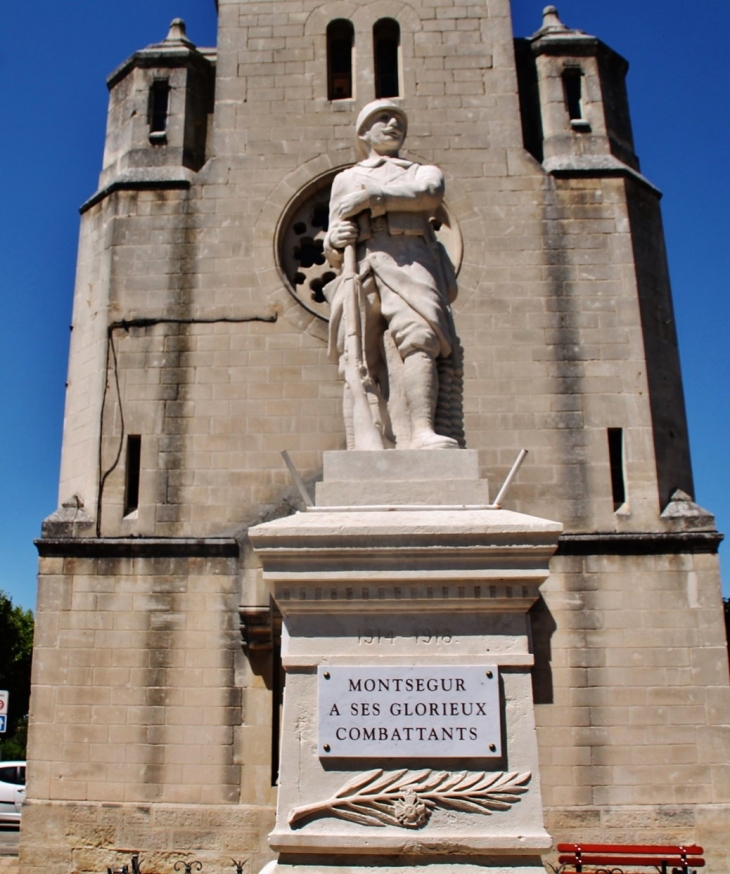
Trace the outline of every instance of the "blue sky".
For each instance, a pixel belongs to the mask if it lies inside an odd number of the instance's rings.
[[[0,217],[2,319],[0,325],[0,588],[25,608],[35,606],[36,552],[31,540],[39,535],[41,520],[56,508],[64,390],[80,205],[95,190],[102,154],[107,101],[105,76],[133,51],[165,36],[171,18],[184,17],[190,38],[199,45],[215,45],[216,15],[213,0],[76,0],[66,3],[25,0],[4,4],[3,17],[5,37],[0,45],[0,99],[5,121],[0,144],[4,202]],[[664,192],[663,206],[692,444],[697,501],[715,513],[720,531],[730,531],[730,468],[726,435],[730,426],[730,242],[728,212],[730,201],[730,67],[726,54],[726,35],[730,30],[730,4],[725,0],[706,0],[691,7],[683,0],[563,0],[559,7],[563,22],[598,36],[631,61],[628,83],[637,150],[646,176]],[[525,36],[540,27],[541,0],[513,0],[514,33]],[[730,574],[726,572],[726,594],[730,594]]]

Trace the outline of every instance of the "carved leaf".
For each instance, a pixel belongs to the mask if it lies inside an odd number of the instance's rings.
[[[449,775],[445,772],[432,772],[430,776],[423,782],[422,791],[427,791],[442,787],[447,782]]]
[[[384,823],[380,822],[377,817],[375,817],[368,813],[366,814],[360,813],[354,810],[343,808],[338,811],[338,817],[358,824],[365,825],[383,827]]]
[[[355,790],[363,787],[383,773],[383,769],[375,769],[356,777],[349,781],[337,792],[335,797],[342,797]]]
[[[435,772],[429,769],[411,772],[405,769],[384,773],[381,769],[375,769],[350,780],[327,800],[293,809],[289,817],[290,825],[312,816],[332,816],[363,825],[382,827],[388,825],[406,828],[421,828],[427,823],[433,810],[438,807],[489,816],[492,811],[509,810],[526,790],[532,774],[513,772]]]
[[[441,772],[441,776],[445,778],[438,788],[438,792],[446,792],[459,785],[460,781],[464,778],[465,774],[464,772],[460,772],[449,774],[446,772]]]
[[[464,798],[458,798],[444,798],[441,805],[447,808],[459,810],[467,812],[484,813],[485,811],[482,805],[475,801]]]
[[[468,776],[464,774],[460,784],[462,792],[463,791],[470,788],[473,790],[484,782],[483,775],[478,772]]]
[[[432,773],[431,769],[423,769],[423,770],[409,774],[405,779],[400,781],[402,786],[409,786],[412,784],[422,784],[425,779],[429,777]]]

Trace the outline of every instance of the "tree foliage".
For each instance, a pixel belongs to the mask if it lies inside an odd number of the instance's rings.
[[[0,736],[0,759],[6,760],[25,757],[25,740],[27,732],[27,716],[29,707],[32,651],[34,622],[33,612],[19,607],[14,607],[10,599],[0,590],[0,690],[7,690],[9,694],[8,723],[6,733]]]

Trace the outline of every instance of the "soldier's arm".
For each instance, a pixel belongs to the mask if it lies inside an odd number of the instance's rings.
[[[367,206],[362,208],[369,208],[373,217],[377,217],[391,211],[420,212],[434,213],[443,200],[445,185],[443,174],[438,167],[431,165],[416,165],[415,173],[404,174],[402,178],[391,181],[384,185],[378,185],[377,180],[371,177],[365,183],[367,198]]]
[[[357,225],[353,222],[343,219],[340,214],[342,197],[346,194],[349,186],[345,173],[340,173],[335,178],[331,192],[328,230],[324,243],[324,252],[329,264],[338,270],[342,265],[343,259],[343,251],[346,245],[356,242],[358,232]]]

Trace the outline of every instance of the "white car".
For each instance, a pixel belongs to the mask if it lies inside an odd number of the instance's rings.
[[[0,822],[20,822],[22,805],[25,799],[26,761],[0,761]]]

